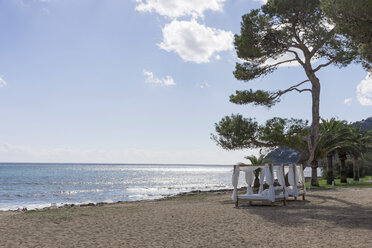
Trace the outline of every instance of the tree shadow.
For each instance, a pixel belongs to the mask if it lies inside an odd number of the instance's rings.
[[[371,222],[372,218],[372,207],[362,205],[342,199],[329,196],[324,196],[312,193],[311,198],[316,198],[318,201],[312,204],[309,200],[287,200],[287,206],[283,206],[281,202],[276,202],[275,207],[271,207],[270,204],[255,202],[251,206],[245,202],[241,202],[238,207],[234,207],[239,211],[248,211],[248,213],[258,215],[270,222],[274,222],[280,226],[295,226],[300,227],[314,220],[325,221],[340,226],[351,228],[360,228],[372,230],[372,226]],[[333,201],[337,203],[330,203]]]

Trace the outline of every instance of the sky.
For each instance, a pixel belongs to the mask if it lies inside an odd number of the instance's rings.
[[[303,69],[297,66],[284,66],[268,76],[247,83],[236,80],[233,75],[235,64],[238,60],[233,44],[234,34],[239,34],[242,15],[260,6],[264,1],[255,0],[14,0],[0,0],[0,162],[148,163],[207,164],[232,164],[245,161],[244,156],[259,153],[253,150],[225,151],[210,140],[210,134],[214,132],[214,124],[224,116],[239,113],[263,123],[273,117],[311,119],[311,97],[309,93],[290,93],[284,96],[279,104],[271,108],[235,105],[229,102],[229,96],[237,90],[248,89],[284,89],[305,79]],[[320,114],[322,118],[336,117],[348,121],[358,121],[372,116],[372,79],[360,65],[353,64],[345,68],[328,67],[317,74],[321,83]]]

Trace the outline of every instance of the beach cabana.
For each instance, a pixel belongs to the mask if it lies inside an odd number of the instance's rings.
[[[287,169],[288,167],[288,181],[289,185],[287,188],[288,196],[294,197],[295,200],[297,200],[297,197],[302,196],[303,200],[305,200],[305,196],[306,192],[305,182],[304,173],[302,165],[291,164],[287,165],[284,165],[284,172],[286,167]]]
[[[283,205],[286,205],[286,199],[288,196],[286,192],[285,181],[284,177],[283,166],[279,165],[275,166],[270,164],[262,165],[249,165],[241,164],[239,165],[234,165],[234,169],[232,178],[233,190],[232,200],[235,202],[235,206],[238,206],[239,200],[244,200],[248,201],[251,205],[252,201],[256,201],[269,202],[273,206],[275,202],[279,200],[283,201]],[[238,195],[237,190],[240,172],[245,172],[245,180],[247,184],[247,190],[246,194],[242,195]],[[253,193],[252,185],[254,180],[254,171],[260,168],[259,179],[259,186],[258,193]],[[274,186],[275,178],[278,182],[278,186]],[[264,184],[268,185],[268,189],[264,189]]]

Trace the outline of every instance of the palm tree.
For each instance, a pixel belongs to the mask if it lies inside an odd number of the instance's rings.
[[[372,149],[372,132],[365,132],[361,131],[360,127],[354,127],[345,121],[340,121],[332,118],[329,120],[322,119],[322,123],[320,125],[320,138],[315,153],[317,158],[322,158],[327,157],[327,184],[331,184],[334,179],[333,170],[333,160],[335,155],[337,154],[340,161],[340,175],[341,183],[347,183],[346,170],[346,161],[348,154],[354,157],[354,180],[359,180],[359,172],[358,159],[362,157],[364,153]],[[315,166],[317,163],[316,158],[313,162]]]
[[[343,183],[347,183],[346,167],[346,163],[347,155],[348,151],[346,150],[349,148],[344,147],[343,148],[338,150],[338,155],[340,162],[340,182]]]
[[[340,182],[343,183],[347,183],[346,167],[346,163],[347,155],[358,154],[360,154],[358,143],[354,142],[351,130],[349,125],[347,125],[338,130],[340,136],[341,134],[341,139],[340,139],[338,144],[335,144],[335,146],[330,148],[333,149],[338,155],[338,157],[340,161]]]
[[[265,158],[266,155],[263,154],[259,154],[261,155],[257,157],[253,155],[251,156],[246,156],[245,158],[249,160],[250,160],[250,162],[254,165],[261,165],[266,163],[270,163],[274,162],[274,160],[270,158]]]
[[[318,144],[316,150],[316,158],[322,158],[327,157],[327,184],[331,184],[334,179],[333,170],[333,159],[336,154],[338,154],[342,164],[344,164],[347,152],[350,152],[345,149],[346,144],[350,139],[350,130],[346,121],[339,121],[334,118],[332,118],[329,120],[322,119],[322,122],[320,126],[320,136]],[[345,166],[341,166],[342,173],[341,178],[345,173]],[[314,163],[318,161],[315,160]]]
[[[353,180],[358,181],[360,176],[359,172],[359,168],[358,159],[364,156],[362,155],[372,149],[372,131],[368,131],[366,132],[361,130],[361,128],[359,125],[355,127],[350,126],[352,136],[352,140],[357,148],[359,148],[352,152],[353,160],[354,158],[353,175]]]
[[[269,158],[265,158],[266,155],[263,154],[262,155],[260,151],[260,156],[257,157],[253,155],[244,157],[249,160],[254,165],[261,165],[267,163],[274,162],[274,160]],[[256,169],[254,172],[255,178],[254,183],[254,187],[259,187],[259,174],[261,169]]]
[[[354,127],[349,124],[349,133],[348,137],[345,137],[345,141],[342,147],[338,149],[338,152],[341,163],[341,183],[347,183],[345,168],[345,162],[347,154],[353,156],[354,160],[353,176],[354,180],[359,180],[359,172],[358,159],[364,156],[362,155],[372,149],[372,131],[366,132],[361,131],[360,126]]]

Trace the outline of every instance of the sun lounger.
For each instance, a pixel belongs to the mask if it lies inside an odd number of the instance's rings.
[[[233,174],[232,179],[233,186],[234,188],[232,198],[236,206],[238,206],[240,200],[248,200],[250,205],[254,201],[258,201],[269,202],[272,206],[276,203],[274,202],[279,200],[283,201],[283,205],[286,205],[286,201],[287,195],[285,187],[285,181],[283,175],[283,165],[276,166],[265,164],[267,165],[235,165]],[[240,171],[245,172],[245,177],[247,185],[247,193],[243,195],[237,195],[237,189]],[[259,179],[260,185],[257,193],[253,193],[252,186],[254,179],[254,172],[256,169],[260,169]],[[275,176],[278,181],[279,186],[274,186]],[[269,188],[264,190],[263,184],[267,184]]]

